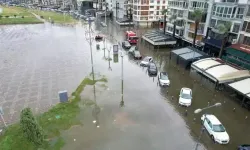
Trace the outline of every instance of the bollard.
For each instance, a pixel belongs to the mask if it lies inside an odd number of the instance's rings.
[[[210,106],[210,102],[208,102],[208,106]]]
[[[234,113],[236,110],[236,108],[233,108]]]
[[[174,96],[172,96],[172,101],[174,98]]]
[[[184,115],[187,116],[188,115],[188,111],[186,109]]]
[[[196,118],[194,118],[193,121],[196,121]]]
[[[247,116],[244,118],[247,119],[249,117]]]
[[[181,74],[184,75],[184,72]]]
[[[168,95],[168,91],[166,91],[167,93]]]

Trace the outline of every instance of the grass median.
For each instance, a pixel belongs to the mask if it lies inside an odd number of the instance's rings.
[[[32,150],[36,149],[41,148],[48,150],[58,150],[64,145],[64,141],[60,136],[60,131],[68,129],[72,126],[81,124],[77,117],[80,111],[80,107],[79,107],[78,103],[81,99],[80,95],[84,89],[85,85],[92,85],[98,82],[107,82],[107,80],[104,76],[103,78],[94,81],[89,78],[85,78],[74,92],[73,92],[69,102],[65,103],[60,103],[53,107],[47,112],[44,113],[37,117],[37,121],[44,131],[46,138],[44,144],[38,147],[26,139],[20,127],[19,123],[9,126],[5,132],[4,135],[0,136],[0,150],[14,150],[18,149],[27,150]]]
[[[2,14],[0,14],[0,25],[18,24],[30,24],[43,23],[42,21],[36,18],[33,14],[28,11],[30,10],[20,7],[4,6],[0,6],[3,10]]]
[[[31,11],[41,17],[42,15],[43,19],[47,20],[45,21],[49,21],[53,20],[55,22],[53,23],[66,24],[73,24],[77,22],[78,21],[71,16],[67,14],[64,15],[63,13],[60,13],[48,11],[34,10]]]

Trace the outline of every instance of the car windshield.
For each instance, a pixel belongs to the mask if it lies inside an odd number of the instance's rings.
[[[143,61],[147,61],[148,62],[150,58],[149,57],[145,57],[143,60]]]
[[[130,44],[130,43],[126,41],[125,44],[127,46],[131,45]]]
[[[164,80],[168,80],[168,76],[163,74],[161,74],[161,79]]]
[[[150,68],[152,69],[156,69],[156,66],[154,64],[150,64]]]
[[[136,55],[140,55],[140,52],[138,51],[134,51],[135,56]]]
[[[186,99],[191,99],[191,95],[186,93],[182,93],[181,96],[181,98]]]
[[[213,125],[213,131],[216,132],[225,132],[225,130],[224,126],[220,124],[221,125]]]

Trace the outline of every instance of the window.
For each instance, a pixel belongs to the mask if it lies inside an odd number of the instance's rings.
[[[238,8],[237,15],[236,13],[236,18],[242,19],[243,17],[244,12],[244,8]]]
[[[247,21],[244,21],[242,29],[242,31],[245,31],[248,23]]]
[[[250,6],[248,6],[248,10],[246,16],[250,16]]]
[[[154,3],[154,0],[150,0],[150,3]]]
[[[154,6],[150,6],[150,8],[154,8]]]
[[[236,23],[235,22],[233,28],[232,32],[238,33],[240,28],[240,24]]]
[[[216,132],[225,132],[225,130],[224,126],[220,124],[221,125],[213,125],[213,131]]]
[[[150,11],[150,14],[154,14],[154,11]]]

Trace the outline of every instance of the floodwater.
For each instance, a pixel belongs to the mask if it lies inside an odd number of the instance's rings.
[[[92,49],[94,62],[94,69],[95,75],[104,75],[108,78],[108,82],[104,86],[101,82],[94,86],[87,86],[82,94],[83,101],[88,100],[94,101],[96,105],[86,105],[82,102],[80,103],[81,111],[79,118],[82,122],[84,126],[74,126],[68,130],[63,132],[62,135],[66,142],[64,150],[77,150],[81,149],[92,150],[124,150],[122,149],[150,150],[154,149],[161,150],[171,150],[194,149],[201,129],[200,118],[201,114],[193,114],[194,110],[198,108],[202,108],[220,101],[222,106],[210,109],[202,113],[211,113],[217,116],[219,120],[223,123],[230,137],[230,143],[227,145],[214,144],[206,132],[203,134],[201,144],[199,150],[207,149],[210,150],[234,150],[238,145],[249,143],[250,136],[249,119],[245,119],[249,112],[241,107],[228,96],[216,91],[210,90],[199,82],[190,77],[189,71],[184,70],[169,59],[169,53],[171,49],[154,49],[148,44],[143,42],[139,44],[139,49],[143,56],[153,56],[159,70],[168,72],[171,83],[170,87],[166,88],[162,88],[158,86],[156,77],[149,77],[145,68],[139,67],[139,61],[135,61],[125,50],[123,59],[119,56],[116,64],[111,50],[110,55],[113,60],[109,62],[106,58],[109,54],[107,50],[103,51],[104,43],[100,41],[101,49],[97,50],[95,41],[93,41]],[[86,38],[87,25],[78,25],[75,27],[63,27],[46,25],[41,25],[0,27],[1,29],[0,33],[6,35],[11,30],[15,30],[15,34],[11,34],[5,39],[1,37],[1,57],[12,63],[5,63],[2,67],[12,78],[16,77],[12,74],[18,74],[21,70],[14,70],[22,67],[27,69],[21,74],[25,77],[25,72],[32,70],[41,74],[49,72],[49,88],[53,84],[55,80],[59,82],[58,89],[52,90],[66,89],[71,92],[83,78],[91,72],[91,64],[89,42],[89,38]],[[106,47],[109,48],[114,44],[123,40],[124,32],[127,28],[121,28],[114,25],[109,22],[108,27],[104,28],[97,25],[92,26],[92,36],[100,33],[106,36]],[[182,87],[190,87],[193,91],[193,97],[192,106],[187,108],[178,106],[178,95]],[[11,103],[18,104],[17,99],[13,102],[4,98],[3,104]],[[45,79],[39,77],[40,93]],[[35,107],[43,105],[42,101],[45,100],[40,98],[37,102]],[[2,81],[7,78],[1,68]],[[122,89],[122,59],[123,61],[123,76],[124,83]],[[138,33],[142,34],[146,29],[138,29]],[[58,78],[61,75],[65,77],[62,84],[60,81],[62,77]],[[13,44],[8,38],[15,39]],[[33,79],[35,83],[36,72],[34,73]],[[53,75],[55,69],[58,76]],[[13,66],[8,71],[8,65]],[[125,104],[121,106],[122,98]],[[64,70],[56,69],[61,66]],[[5,87],[2,83],[1,90]],[[57,103],[55,100],[50,103]],[[26,34],[31,32],[30,36]],[[26,100],[27,105],[30,103]]]

